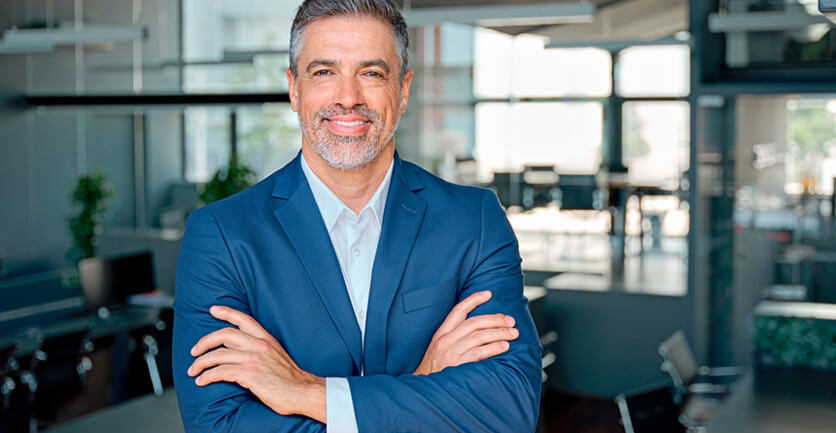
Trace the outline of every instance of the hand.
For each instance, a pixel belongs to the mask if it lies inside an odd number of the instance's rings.
[[[467,315],[480,305],[488,301],[492,295],[488,290],[472,294],[453,308],[434,335],[426,352],[414,375],[424,375],[439,372],[445,368],[483,360],[504,353],[510,346],[509,341],[516,339],[520,333],[514,327],[515,322],[512,317],[502,314],[481,315],[467,318]]]
[[[303,415],[326,423],[326,380],[306,372],[297,366],[281,345],[254,319],[246,314],[228,307],[214,306],[209,310],[213,317],[230,323],[238,328],[227,327],[211,333],[200,339],[191,350],[191,355],[197,357],[188,370],[189,376],[196,377],[195,382],[199,387],[218,382],[233,382],[249,390],[276,413],[283,415]]]

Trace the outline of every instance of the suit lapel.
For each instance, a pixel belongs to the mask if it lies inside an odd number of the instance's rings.
[[[409,167],[404,164],[396,154],[391,184],[384,212],[382,228],[374,263],[371,281],[365,339],[365,374],[369,375],[385,373],[386,348],[386,334],[389,311],[412,250],[413,245],[423,220],[427,205],[425,201],[413,193],[423,188],[419,182],[413,177]]]
[[[301,152],[277,177],[272,196],[278,201],[274,214],[299,257],[329,315],[342,337],[359,371],[362,364],[362,348],[361,333],[354,314],[341,270],[328,233],[309,186],[301,169]],[[316,320],[316,318],[300,318],[306,320]]]

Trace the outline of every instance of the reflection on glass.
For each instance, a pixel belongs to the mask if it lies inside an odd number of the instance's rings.
[[[623,164],[629,168],[629,177],[632,182],[645,183],[662,186],[677,185],[682,173],[689,168],[689,106],[687,102],[679,101],[668,102],[625,102],[622,110]]]
[[[601,162],[601,147],[603,131],[603,104],[596,102],[574,102],[570,103],[484,103],[476,105],[476,143],[475,156],[477,160],[479,178],[489,182],[494,171],[521,170],[525,164],[554,164],[560,173],[595,174]]]
[[[665,45],[663,46],[636,46],[625,49],[619,53],[617,71],[618,71],[617,88],[619,95],[629,97],[654,96],[685,96],[689,95],[690,77],[689,47],[685,45]]]
[[[258,0],[243,0],[232,2],[217,0],[185,0],[183,6],[183,57],[186,62],[223,62],[219,64],[188,65],[184,69],[184,91],[192,92],[287,91],[287,86],[284,72],[288,65],[287,53],[288,39],[296,4],[285,2],[266,2]],[[241,61],[242,55],[229,56],[232,52],[240,54],[255,54],[251,61]],[[229,63],[231,57],[238,59]]]
[[[296,114],[291,108],[289,104],[266,104],[259,107],[244,107],[237,109],[238,121],[238,133],[237,150],[242,162],[252,169],[257,175],[261,179],[269,175],[295,157],[300,148],[301,134]]]
[[[228,163],[231,150],[229,132],[229,108],[188,107],[185,111],[185,152],[186,156],[185,165],[185,179],[190,182],[206,182],[222,166]]]
[[[785,192],[793,194],[833,194],[833,180],[836,173],[836,99],[789,99],[786,104],[787,130],[786,179]]]

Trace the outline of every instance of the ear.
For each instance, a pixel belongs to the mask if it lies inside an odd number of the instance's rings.
[[[411,83],[413,76],[413,72],[410,68],[407,72],[401,84],[401,113],[399,114],[404,114],[406,109],[409,96],[409,92]]]
[[[296,80],[290,68],[286,69],[286,74],[288,82],[288,91],[291,104],[291,107],[294,112],[298,112],[298,98]]]

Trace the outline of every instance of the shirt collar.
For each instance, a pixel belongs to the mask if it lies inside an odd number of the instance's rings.
[[[350,215],[354,215],[354,212],[343,203],[321,180],[312,170],[306,161],[303,153],[301,160],[302,169],[310,187],[327,229],[330,233],[333,227],[342,213],[346,212]],[[382,182],[372,197],[360,213],[370,208],[375,218],[378,229],[381,229],[384,210],[393,171],[394,159],[393,159]]]

